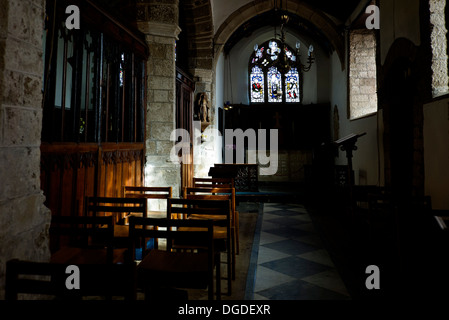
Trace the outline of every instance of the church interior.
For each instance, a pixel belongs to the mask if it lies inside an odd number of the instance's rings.
[[[134,300],[273,300],[379,300],[417,298],[449,298],[449,76],[447,36],[448,7],[445,0],[70,0],[0,0],[0,261],[0,300],[31,299],[75,299],[118,296]],[[75,266],[71,273],[64,267]]]

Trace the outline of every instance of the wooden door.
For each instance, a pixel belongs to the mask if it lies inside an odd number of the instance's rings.
[[[194,173],[193,156],[193,103],[194,83],[188,75],[177,68],[176,85],[176,122],[177,128],[181,128],[187,130],[190,134],[190,152],[182,154],[181,175],[181,190],[185,187],[189,187],[193,185],[193,177]]]

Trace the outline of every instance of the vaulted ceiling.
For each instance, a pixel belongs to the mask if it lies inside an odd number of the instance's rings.
[[[274,8],[275,7],[285,10],[291,9],[299,4],[305,4],[314,9],[314,11],[327,14],[340,23],[344,23],[347,20],[357,7],[360,2],[365,3],[368,1],[354,0],[342,0],[338,1],[332,0],[254,0],[210,0],[213,14],[213,21],[215,30],[218,30],[223,22],[230,16],[245,6],[251,5],[257,8],[263,6]],[[199,1],[194,1],[198,3]]]
[[[356,10],[361,11],[369,4],[370,0],[227,0],[179,0],[179,15],[182,32],[186,40],[186,48],[189,57],[195,57],[193,62],[188,62],[189,68],[211,69],[218,44],[218,50],[230,50],[239,40],[249,36],[259,28],[279,24],[279,12],[288,12],[290,17],[288,27],[296,32],[310,37],[317,41],[327,51],[337,50],[341,60],[344,53],[343,31],[349,18],[354,18],[353,14]],[[112,9],[122,11],[122,16],[126,16],[123,9],[128,8],[137,1],[152,1],[150,0],[115,0],[111,1],[97,0],[91,0],[102,3]],[[176,0],[165,0],[164,5],[176,4]]]
[[[341,1],[329,0],[302,0],[305,2],[319,10],[336,18],[343,22],[347,20],[354,11],[358,5],[361,1],[359,0],[345,0]],[[367,1],[362,1],[363,2]]]
[[[226,41],[224,51],[229,51],[240,39],[251,36],[254,31],[262,27],[280,25],[280,18],[281,14],[288,12],[290,19],[287,26],[299,33],[310,37],[314,39],[328,51],[335,49],[335,39],[329,39],[331,34],[322,31],[329,28],[320,23],[316,17],[321,16],[321,21],[328,20],[328,24],[334,29],[335,33],[341,34],[344,30],[345,24],[351,17],[357,9],[362,8],[370,2],[366,0],[346,0],[342,1],[328,0],[251,0],[242,1],[230,0],[211,0],[214,26],[217,34],[223,25],[229,24],[229,18],[246,8],[247,9],[253,5],[257,13],[239,26]],[[306,10],[310,12],[302,14]]]
[[[285,10],[297,4],[305,3],[316,10],[328,15],[343,23],[348,19],[360,3],[366,3],[369,1],[363,0],[341,0],[339,1],[331,0],[248,0],[179,0],[181,8],[187,3],[197,7],[210,6],[212,17],[211,17],[216,31],[226,18],[236,12],[245,5],[250,4],[257,6],[263,3],[268,3],[269,6],[281,8]],[[131,16],[134,14],[122,9],[131,7],[133,3],[138,2],[138,0],[94,0],[92,1],[112,11],[125,16]]]

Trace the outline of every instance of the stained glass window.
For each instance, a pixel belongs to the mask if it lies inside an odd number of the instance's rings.
[[[270,41],[269,46],[270,48],[268,52],[271,56],[271,60],[273,61],[277,60],[278,57],[281,51],[281,50],[278,46],[277,42],[275,41]]]
[[[250,76],[251,82],[251,102],[258,103],[264,102],[264,74],[261,68],[260,68],[256,66],[252,68],[252,71]]]
[[[251,103],[262,103],[266,102],[271,103],[299,103],[301,100],[301,89],[302,85],[301,81],[300,72],[297,68],[293,67],[285,74],[282,74],[277,67],[281,61],[285,61],[283,54],[290,61],[295,62],[297,59],[296,53],[287,45],[282,44],[278,39],[272,39],[259,45],[255,44],[253,53],[250,58],[249,63],[249,94]]]
[[[123,87],[124,79],[124,62],[125,60],[124,53],[121,54],[120,69],[120,73],[119,77],[120,81],[120,87]]]
[[[281,74],[277,69],[276,67],[271,67],[268,71],[267,75],[268,91],[268,102],[282,102],[282,78]]]
[[[292,68],[285,76],[286,98],[286,102],[289,103],[296,102],[300,102],[299,83],[299,74],[296,68]]]

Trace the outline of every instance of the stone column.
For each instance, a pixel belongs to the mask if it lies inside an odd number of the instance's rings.
[[[178,196],[181,182],[180,164],[170,162],[170,152],[175,143],[169,140],[171,133],[176,127],[176,86],[175,73],[176,69],[175,58],[175,42],[180,31],[178,24],[178,0],[169,0],[162,2],[152,0],[137,2],[137,24],[140,31],[144,33],[149,47],[149,58],[146,65],[147,73],[147,95],[146,118],[146,149],[145,186],[172,186],[174,196]],[[150,209],[158,209],[153,207],[150,200]]]
[[[0,300],[4,298],[5,265],[8,260],[14,258],[37,261],[46,261],[50,259],[48,229],[51,217],[50,211],[43,205],[44,198],[40,185],[40,153],[42,118],[42,108],[43,46],[42,41],[45,0],[0,0],[0,179],[1,183],[0,192]]]
[[[433,96],[436,97],[445,94],[449,92],[448,60],[447,51],[447,41],[446,37],[447,31],[446,25],[445,10],[446,0],[429,0],[430,12],[430,20],[432,27],[431,35],[432,59],[432,73],[433,71],[432,82]]]

